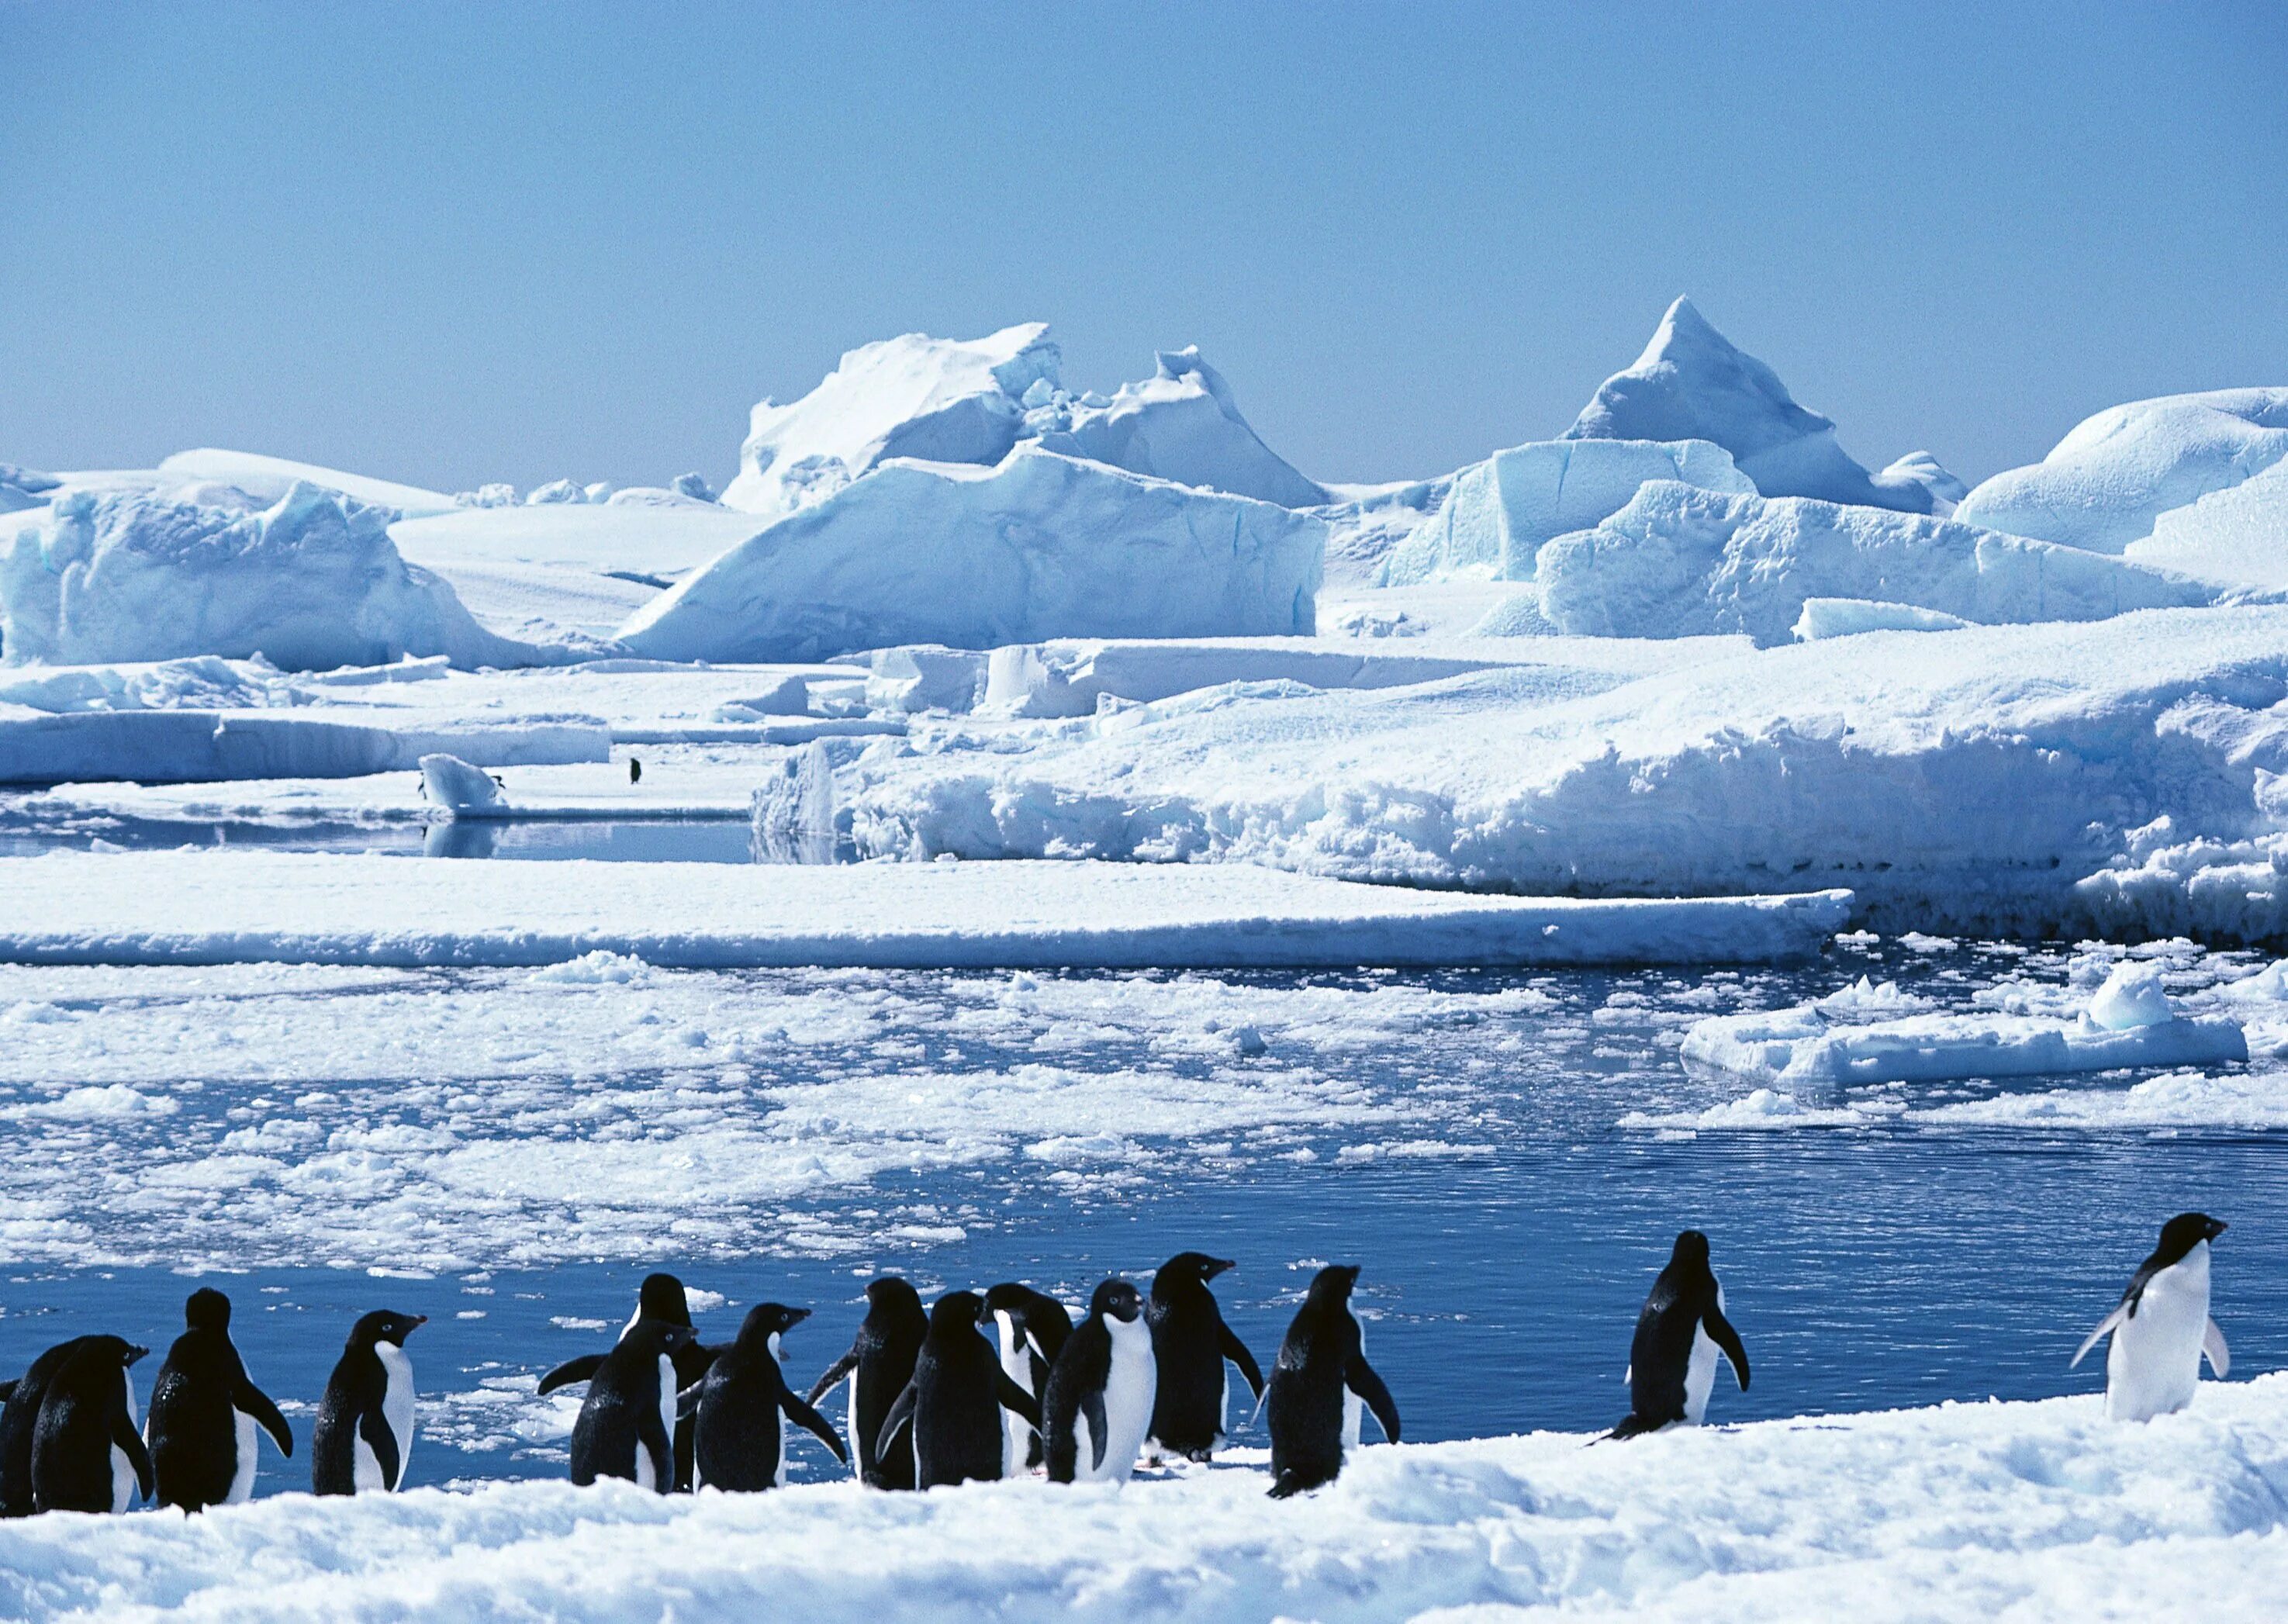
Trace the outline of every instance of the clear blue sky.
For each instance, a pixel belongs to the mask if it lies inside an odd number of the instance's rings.
[[[0,4],[0,458],[37,466],[139,465],[197,443],[265,450],[435,485],[729,474],[752,400],[799,395],[851,345],[910,329],[969,337],[1023,318],[1053,321],[1076,387],[1143,375],[1155,348],[1199,342],[1271,445],[1324,479],[1425,476],[1564,427],[1600,379],[1630,360],[1677,292],[1840,424],[1843,445],[1871,465],[1924,446],[1970,479],[2039,455],[2076,419],[2116,400],[2288,377],[2288,4],[1383,4],[668,5]]]

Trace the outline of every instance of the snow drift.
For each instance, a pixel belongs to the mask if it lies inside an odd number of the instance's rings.
[[[263,455],[214,448],[200,448],[174,454],[162,461],[156,472],[179,484],[210,482],[231,485],[265,503],[275,503],[298,481],[345,496],[368,506],[389,508],[408,518],[454,511],[457,503],[452,495],[409,485]]]
[[[739,544],[638,612],[621,630],[621,640],[640,654],[671,660],[798,661],[904,643],[973,648],[1073,636],[1166,638],[1311,633],[1326,539],[1322,520],[1269,503],[1196,489],[1027,447],[992,468],[896,461]]]

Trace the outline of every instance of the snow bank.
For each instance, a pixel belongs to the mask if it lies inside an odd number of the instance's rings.
[[[1450,495],[1390,553],[1382,576],[1386,584],[1400,585],[1467,573],[1506,580],[1531,580],[1540,546],[1561,535],[1595,526],[1625,506],[1648,480],[1679,480],[1711,490],[1752,494],[1756,487],[1722,448],[1706,440],[1583,440],[1536,442],[1504,450],[1453,475]]]
[[[2288,1578],[2288,1378],[2204,1383],[2190,1411],[2143,1426],[2106,1424],[2095,1397],[1979,1404],[1672,1431],[1606,1448],[1565,1433],[1359,1449],[1339,1480],[1305,1502],[1269,1501],[1259,1460],[1100,1489],[1016,1482],[892,1496],[840,1482],[754,1495],[657,1496],[624,1485],[509,1484],[330,1501],[290,1494],[189,1517],[51,1516],[0,1525],[0,1610],[33,1621],[150,1614],[250,1620],[542,1618],[613,1621],[784,1615],[864,1624],[964,1615],[1021,1620],[1495,1620],[1527,1608],[1682,1621],[2197,1616],[2226,1624],[2269,1619]]]
[[[1046,449],[1099,461],[1146,475],[1293,507],[1315,506],[1331,501],[1328,490],[1303,476],[1267,447],[1243,416],[1227,382],[1193,347],[1157,353],[1155,377],[1124,384],[1100,408],[1057,391],[1040,391],[1047,399],[1029,396],[1026,430]]]
[[[0,630],[8,661],[83,663],[162,660],[193,654],[264,655],[281,666],[307,668],[380,664],[409,654],[441,654],[462,665],[537,663],[557,656],[489,633],[476,623],[443,581],[401,560],[387,536],[388,512],[298,482],[269,506],[226,487],[202,487],[194,502],[142,490],[69,492],[19,524],[0,562]]]
[[[1027,447],[992,468],[895,462],[743,543],[638,612],[620,631],[621,641],[642,655],[723,661],[811,660],[842,652],[928,642],[977,649],[1067,636],[1186,638],[1311,632],[1326,535],[1321,520],[1262,502],[1212,494]]]
[[[1674,301],[1638,361],[1602,384],[1565,436],[1568,440],[1708,440],[1724,448],[1766,496],[1800,496],[1930,514],[1956,482],[1925,453],[1919,453],[1874,477],[1839,448],[1833,422],[1797,404],[1770,367],[1736,349],[1704,320],[1687,297]]]
[[[1595,527],[1553,540],[1541,550],[1538,572],[1542,613],[1563,631],[1586,635],[1669,636],[1744,630],[1763,646],[1785,641],[1810,598],[1855,598],[1911,605],[1982,623],[2104,619],[2135,609],[2208,604],[2224,595],[2212,584],[2084,551],[1980,529],[1959,522],[1806,499],[1723,494],[1669,480],[1645,485],[1625,506]]]
[[[2239,1023],[2223,1016],[2186,1017],[2116,1029],[2089,1020],[2070,1021],[2005,1014],[1923,1014],[1858,1025],[1833,1024],[1814,1005],[1782,1010],[1711,1018],[1696,1024],[1686,1035],[1680,1054],[1688,1064],[1783,1085],[1823,1087],[2052,1074],[2163,1066],[2202,1065],[2247,1060],[2248,1051]]]
[[[2159,515],[2238,485],[2288,457],[2288,388],[2251,388],[2164,397],[2112,407],[2077,424],[2039,463],[1999,473],[1972,490],[1956,511],[1964,522],[2116,555],[2138,539],[2154,534]]]
[[[1211,642],[1069,640],[997,647],[989,657],[983,703],[989,709],[1015,717],[1064,717],[1094,715],[1106,697],[1145,703],[1226,684],[1287,681],[1318,689],[1375,689],[1419,683],[1490,668],[1502,661],[1466,657],[1355,651],[1293,643],[1233,640]]]
[[[200,448],[175,454],[163,460],[156,471],[179,484],[212,482],[233,486],[266,504],[278,501],[298,481],[345,496],[368,506],[393,509],[407,518],[455,511],[456,497],[433,490],[268,456],[214,448]]]

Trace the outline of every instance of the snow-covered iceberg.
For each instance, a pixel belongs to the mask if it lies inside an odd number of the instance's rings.
[[[2288,457],[2239,483],[2213,491],[2187,504],[2163,511],[2156,517],[2150,536],[2130,543],[2124,555],[2133,561],[2224,582],[2277,590],[2288,587]]]
[[[198,448],[172,455],[161,462],[156,472],[175,484],[218,483],[233,486],[266,504],[281,499],[297,480],[345,496],[369,506],[389,508],[408,518],[453,511],[457,503],[452,495],[396,481],[383,479],[269,456],[217,448]]]
[[[1710,440],[1723,448],[1767,496],[1802,496],[1928,514],[1961,488],[1927,452],[1918,452],[1874,476],[1839,448],[1832,421],[1798,404],[1769,366],[1734,346],[1703,317],[1688,298],[1680,297],[1670,306],[1645,350],[1634,363],[1602,384],[1564,437],[1570,440]]]
[[[2288,458],[2288,388],[2246,388],[2162,397],[2108,408],[2077,424],[2039,463],[1997,473],[1970,492],[1956,512],[1966,522],[2106,553],[2120,554],[2133,543],[2154,534],[2160,515],[2241,484]]]
[[[808,661],[846,652],[928,642],[978,649],[1061,637],[1187,637],[1310,634],[1326,542],[1322,520],[1271,503],[1204,491],[1024,446],[993,467],[895,461],[744,541],[640,610],[620,631],[621,640],[640,654],[669,660]]]
[[[1962,522],[1803,498],[1766,498],[1660,480],[1645,485],[1625,507],[1596,527],[1552,540],[1541,549],[1537,572],[1542,613],[1555,627],[1573,634],[1661,637],[1739,631],[1768,646],[1791,638],[1809,598],[1858,598],[1913,606],[1980,623],[2103,619],[2137,609],[2212,604],[2225,592],[2210,583],[2082,551],[1980,529]]]
[[[393,513],[297,481],[272,503],[219,484],[173,494],[129,487],[109,492],[75,489],[21,516],[0,558],[0,635],[8,661],[69,664],[164,660],[191,655],[265,656],[278,666],[300,669],[382,664],[409,655],[441,654],[461,666],[544,663],[552,653],[498,637],[479,626],[442,579],[401,560],[386,532]]]
[[[1326,503],[1331,494],[1270,451],[1242,415],[1227,381],[1192,347],[1158,353],[1153,378],[1123,384],[1104,406],[1051,391],[1029,398],[1028,434],[1037,436],[1043,447],[1179,482],[1299,508]]]

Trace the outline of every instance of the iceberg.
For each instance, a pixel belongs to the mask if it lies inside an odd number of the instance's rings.
[[[1680,1053],[1687,1065],[1815,1091],[1847,1086],[2070,1073],[2135,1067],[2245,1062],[2249,1052],[2240,1023],[2218,1014],[2112,1027],[2089,1018],[2069,1020],[2010,1013],[1923,1014],[1862,1024],[1831,1023],[1815,1005],[1782,1010],[1711,1018],[1695,1024],[1686,1034]]]
[[[175,454],[163,460],[155,472],[179,485],[211,482],[233,486],[266,504],[279,500],[297,480],[342,495],[366,505],[393,509],[408,518],[453,511],[457,504],[455,496],[425,488],[269,456],[217,448],[199,448]]]
[[[977,649],[1065,637],[1189,638],[1312,633],[1327,529],[1318,518],[1251,499],[1211,493],[1025,446],[993,467],[897,460],[739,543],[637,612],[619,631],[622,643],[653,659],[801,662],[851,652],[921,643]]]
[[[1935,512],[1946,492],[1960,487],[1927,452],[1917,453],[1874,476],[1839,448],[1832,421],[1798,404],[1769,366],[1736,348],[1703,317],[1688,298],[1680,297],[1670,306],[1644,352],[1631,367],[1606,380],[1563,437],[1569,440],[1709,440],[1724,448],[1764,495],[1807,497],[1927,514]]]
[[[2239,483],[2209,493],[2187,504],[2163,511],[2156,517],[2150,536],[2130,543],[2123,556],[2137,562],[2226,583],[2276,590],[2288,587],[2288,457]]]
[[[1042,447],[1181,483],[1294,507],[1318,506],[1331,500],[1329,491],[1302,475],[1266,446],[1240,412],[1227,382],[1193,347],[1158,353],[1154,378],[1123,385],[1102,408],[1053,396],[1028,414],[1028,432],[1037,432]]]

